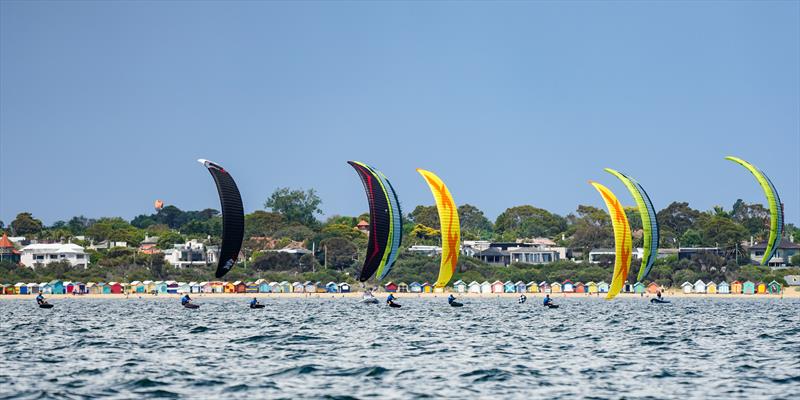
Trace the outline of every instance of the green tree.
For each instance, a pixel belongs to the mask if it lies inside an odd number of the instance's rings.
[[[791,265],[796,266],[800,266],[800,253],[793,255],[790,259],[790,261]]]
[[[414,208],[414,210],[408,215],[413,224],[420,224],[436,229],[440,229],[440,223],[438,213],[436,206],[427,206],[419,205]]]
[[[661,231],[661,247],[675,247],[679,239],[686,231],[694,226],[697,220],[702,214],[700,211],[692,209],[686,202],[673,202],[664,209],[657,213],[657,217]]]
[[[323,258],[322,263],[326,265],[327,267],[342,270],[352,267],[357,257],[357,249],[355,245],[345,238],[337,237],[332,237],[321,241],[320,246],[323,250],[322,255]]]
[[[168,231],[160,236],[158,241],[157,246],[162,249],[168,249],[172,248],[174,244],[180,244],[185,243],[186,240],[184,236],[174,231]]]
[[[709,246],[732,247],[746,239],[749,234],[746,229],[728,217],[716,213],[711,216],[705,215],[698,220],[698,227],[703,238],[704,243]]]
[[[107,240],[118,241],[125,241],[130,243],[136,245],[144,238],[144,233],[137,228],[131,225],[123,219],[118,217],[112,218],[100,218],[92,225],[86,229],[86,235],[97,241]]]
[[[482,211],[473,205],[465,204],[458,207],[458,212],[462,235],[466,239],[489,239],[493,231],[493,223],[487,219]]]
[[[245,236],[247,238],[256,236],[263,237],[271,237],[279,230],[286,226],[286,222],[284,218],[281,214],[274,212],[269,212],[261,210],[245,215]]]
[[[264,207],[280,214],[289,222],[298,223],[310,227],[317,226],[316,214],[321,214],[321,209],[318,207],[323,203],[313,188],[306,191],[298,190],[292,190],[288,188],[279,188],[266,200]]]
[[[572,233],[571,238],[571,245],[576,248],[581,248],[587,251],[594,247],[611,247],[614,243],[613,231],[609,215],[604,210],[591,206],[579,205],[577,211],[577,215],[569,215],[568,219]]]
[[[567,228],[567,223],[566,219],[556,214],[550,213],[549,211],[529,205],[524,205],[506,209],[503,213],[499,215],[494,225],[495,232],[502,234],[508,232],[513,233],[517,238],[528,237],[554,237],[558,234],[564,232]]]
[[[19,213],[10,225],[15,235],[23,236],[34,235],[41,231],[43,228],[43,224],[40,220],[33,218],[32,214],[28,212],[22,212],[24,213]]]

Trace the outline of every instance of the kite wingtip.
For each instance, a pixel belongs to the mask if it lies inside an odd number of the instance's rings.
[[[210,161],[209,160],[200,158],[201,159],[197,159],[197,161],[205,166],[207,166]]]

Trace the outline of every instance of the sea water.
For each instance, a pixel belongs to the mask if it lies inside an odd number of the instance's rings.
[[[150,397],[233,398],[575,398],[795,398],[800,392],[800,299],[765,299],[676,298],[671,305],[653,305],[641,299],[556,298],[560,309],[543,308],[538,297],[520,305],[514,298],[464,298],[464,308],[450,308],[443,297],[419,297],[401,296],[402,309],[360,304],[356,298],[265,299],[266,309],[249,310],[246,299],[202,299],[200,310],[183,309],[176,299],[107,300],[99,299],[54,300],[56,307],[50,310],[37,309],[33,300],[0,300],[0,398]]]

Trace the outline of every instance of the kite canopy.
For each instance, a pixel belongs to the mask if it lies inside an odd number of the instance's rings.
[[[756,178],[763,190],[767,199],[770,211],[770,230],[766,248],[760,265],[766,265],[776,252],[782,236],[783,223],[784,219],[780,198],[776,189],[768,177],[760,170],[745,160],[732,156],[728,156],[724,158],[739,164],[748,170]]]
[[[460,248],[460,226],[458,213],[456,205],[448,189],[441,179],[432,172],[421,169],[416,170],[421,174],[428,184],[436,202],[441,227],[442,247],[442,255],[439,274],[434,287],[444,288],[448,284],[454,273],[457,265]]]
[[[624,209],[614,194],[606,187],[598,183],[589,181],[602,196],[610,215],[614,233],[615,241],[615,263],[612,281],[606,299],[610,300],[617,296],[622,288],[628,273],[632,255],[632,241],[630,227]]]
[[[218,164],[204,159],[197,160],[208,169],[215,181],[220,198],[222,213],[222,242],[219,257],[219,261],[215,276],[221,279],[235,264],[241,248],[244,234],[244,215],[243,206],[240,194],[235,182],[228,172]]]
[[[635,201],[642,220],[644,250],[642,262],[637,277],[637,281],[641,282],[648,275],[657,256],[659,237],[659,228],[655,210],[649,196],[638,182],[624,174],[610,168],[605,168],[605,171],[610,173],[618,178],[627,188],[633,197]]]
[[[370,228],[367,252],[363,266],[358,276],[359,281],[364,282],[377,273],[378,279],[381,279],[387,275],[396,259],[401,242],[402,228],[402,220],[399,202],[393,188],[386,177],[380,172],[363,163],[355,161],[347,161],[355,169],[361,179],[365,189],[369,204],[370,218]]]

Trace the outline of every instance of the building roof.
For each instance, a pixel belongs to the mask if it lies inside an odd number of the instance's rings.
[[[14,247],[13,243],[9,240],[7,234],[3,233],[2,237],[0,237],[0,248],[11,248],[13,249]]]
[[[64,243],[45,243],[41,244],[31,244],[26,246],[21,249],[21,251],[31,253],[71,253],[84,254],[84,248],[76,244],[70,243],[62,244]]]
[[[500,250],[500,249],[493,247],[491,247],[487,249],[476,253],[475,255],[476,257],[487,256],[504,256],[509,254],[508,252]]]
[[[777,249],[800,249],[800,245],[792,242],[786,239],[782,239]],[[751,250],[766,250],[767,241],[758,243],[750,247]]]

